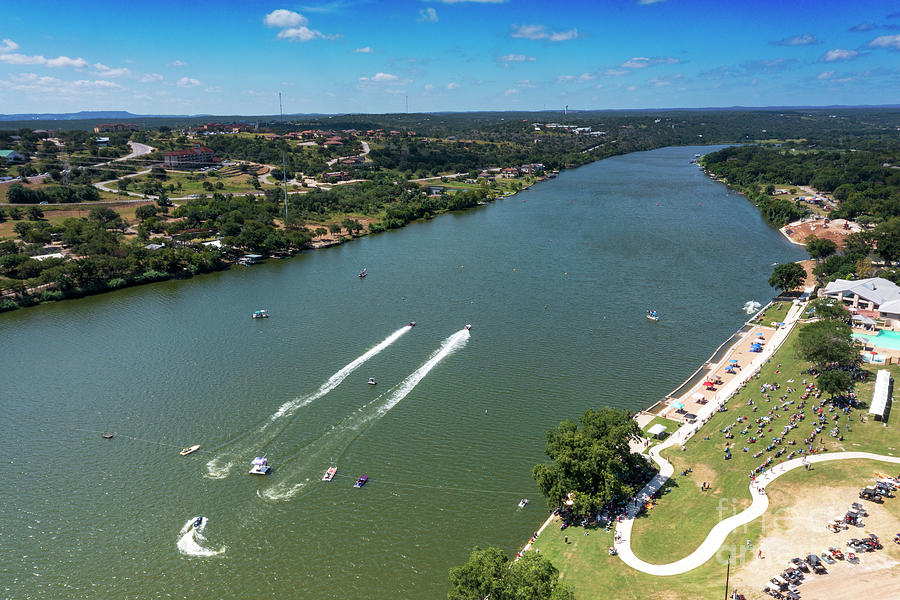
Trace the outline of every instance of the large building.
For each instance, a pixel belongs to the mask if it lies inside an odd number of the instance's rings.
[[[877,311],[882,318],[895,319],[900,319],[900,287],[889,280],[877,277],[857,280],[848,280],[838,279],[827,284],[822,292],[823,296],[840,300],[850,308],[860,310]]]
[[[21,154],[13,150],[0,150],[0,164],[10,164],[24,162],[26,158]]]
[[[213,164],[214,160],[214,150],[200,146],[196,146],[190,149],[173,151],[165,153],[164,158],[164,163],[166,167],[193,167]]]
[[[94,133],[138,131],[141,129],[139,125],[128,123],[102,123],[104,124],[99,124],[94,127]]]

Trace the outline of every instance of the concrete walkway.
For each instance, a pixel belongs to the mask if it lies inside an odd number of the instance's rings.
[[[619,557],[627,564],[633,568],[651,575],[664,576],[681,574],[692,570],[702,565],[712,558],[733,530],[760,517],[768,509],[768,498],[764,490],[770,483],[785,473],[802,466],[807,462],[811,464],[839,460],[862,459],[900,464],[900,457],[881,455],[864,452],[843,452],[794,458],[777,466],[772,470],[767,472],[750,485],[752,505],[740,513],[721,521],[714,526],[707,537],[696,550],[686,557],[674,562],[661,565],[648,563],[636,557],[631,549],[630,541],[633,522],[632,507],[629,505],[629,517],[617,526],[616,533],[618,538],[615,544]],[[667,463],[670,475],[672,466]]]

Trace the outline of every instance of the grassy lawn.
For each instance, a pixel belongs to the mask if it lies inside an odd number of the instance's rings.
[[[257,191],[249,181],[251,176],[246,174],[235,175],[228,177],[207,177],[203,174],[193,174],[181,172],[170,172],[166,180],[162,182],[164,186],[176,185],[176,190],[168,193],[172,196],[186,196],[194,194],[211,194],[215,192],[237,194]],[[129,191],[140,191],[141,185],[148,181],[157,181],[146,175],[140,177],[130,178]],[[211,191],[205,190],[202,184],[207,181],[214,185],[221,182],[223,186],[222,189],[215,189]],[[262,184],[262,189],[275,189],[273,185]],[[181,187],[177,188],[179,183]]]
[[[783,300],[779,301],[775,301],[760,317],[757,323],[768,326],[773,322],[783,322],[792,305],[792,301]]]
[[[716,522],[749,505],[749,473],[772,456],[772,465],[787,458],[791,451],[805,447],[803,440],[811,434],[816,422],[810,409],[828,396],[817,399],[810,397],[804,410],[805,418],[798,427],[784,435],[784,442],[770,451],[764,450],[788,422],[791,414],[798,412],[803,379],[815,380],[800,373],[808,366],[793,355],[798,330],[795,330],[773,358],[762,368],[758,379],[753,379],[727,405],[728,411],[716,413],[700,432],[687,443],[684,451],[677,447],[664,450],[664,455],[675,467],[675,476],[669,482],[655,507],[635,522],[633,548],[636,554],[650,563],[667,563],[686,556],[699,545]],[[896,428],[868,419],[862,424],[859,418],[866,410],[851,411],[850,431],[846,430],[847,418],[842,412],[826,413],[827,425],[818,436],[827,451],[864,451],[886,454],[895,453],[900,441]],[[857,395],[867,403],[871,398],[874,376],[873,369],[870,381],[857,387]],[[844,442],[830,436],[833,414],[840,414],[838,422]],[[760,384],[777,382],[780,388],[769,392],[771,399],[767,402],[760,391]],[[736,422],[737,417],[748,417],[747,421],[733,426],[734,439],[726,439],[722,430]],[[758,434],[755,419],[764,416],[771,416],[773,421]],[[782,410],[780,396],[785,395],[795,403]],[[732,449],[732,458],[725,462],[723,451],[727,443]],[[700,486],[703,481],[709,482],[711,489],[701,493]],[[774,459],[774,453],[786,448],[782,457]],[[746,440],[754,434],[759,440],[751,444]],[[740,433],[747,424],[752,425],[746,435]],[[679,474],[689,467],[693,471],[683,477]],[[759,451],[764,451],[757,459],[752,456]],[[796,446],[787,445],[790,440],[796,441]],[[894,367],[899,376],[900,368]]]
[[[641,429],[645,432],[645,437],[647,438],[652,442],[648,448],[662,442],[670,435],[677,430],[681,423],[672,420],[657,416]],[[658,424],[663,424],[667,429],[660,439],[648,436],[646,433],[650,428]]]

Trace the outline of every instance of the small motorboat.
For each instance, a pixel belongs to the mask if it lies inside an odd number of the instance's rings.
[[[197,444],[185,448],[180,451],[179,453],[181,456],[185,456],[197,451],[200,447],[200,446],[201,445]]]
[[[651,310],[647,312],[647,318],[650,320],[654,321],[658,321],[659,317],[657,311],[653,310]]]
[[[361,278],[365,278],[367,275],[367,270],[368,269],[364,268],[358,273],[358,277]]]
[[[471,329],[471,324],[466,324],[464,328],[467,331]]]
[[[266,310],[262,309],[258,310],[257,310],[252,313],[252,318],[256,319],[259,318],[266,318],[270,317]]]
[[[110,432],[105,432],[101,434],[101,437],[104,439],[111,439],[113,438],[115,434]]]
[[[192,523],[193,528],[198,529],[202,526],[204,518],[205,517],[199,516],[198,516],[194,522]]]
[[[368,480],[368,476],[367,475],[363,475],[357,479],[354,485],[355,488],[360,488],[362,487],[366,484]]]
[[[322,480],[325,481],[332,481],[335,475],[337,470],[337,466],[333,466],[329,468],[324,474]]]
[[[262,475],[266,475],[270,472],[271,468],[267,461],[267,458],[263,456],[264,457],[256,457],[251,463],[252,466],[249,472],[251,474]]]
[[[528,499],[526,498],[522,498],[518,504],[519,509],[520,508],[524,508],[528,503]]]
[[[373,378],[369,378],[367,383],[371,385],[376,385],[377,383],[375,379]]]
[[[416,323],[415,321],[411,321],[409,324],[409,327],[413,327],[417,324]]]

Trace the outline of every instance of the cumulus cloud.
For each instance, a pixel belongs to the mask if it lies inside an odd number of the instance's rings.
[[[397,75],[381,72],[379,72],[370,77],[360,77],[359,82],[364,84],[369,83],[383,84],[386,83],[409,83],[409,80],[401,80]]]
[[[537,24],[525,24],[521,25],[511,25],[510,37],[534,40],[545,40],[553,42],[558,42],[571,40],[579,37],[577,29],[573,29],[566,31],[549,31],[545,25]]]
[[[74,59],[67,56],[60,56],[53,59],[48,59],[46,63],[47,67],[58,68],[64,67],[83,68],[88,66],[88,62],[84,59],[80,57]]]
[[[0,62],[7,64],[20,65],[41,65],[46,64],[46,58],[42,56],[31,56],[15,53],[9,54],[0,54]]]
[[[848,31],[855,32],[865,32],[877,29],[877,26],[871,23],[864,22],[857,25],[850,27]]]
[[[139,80],[142,83],[151,83],[165,80],[163,76],[157,73],[150,73],[142,76]]]
[[[88,88],[99,88],[103,89],[120,88],[120,86],[114,82],[106,80],[78,80],[73,82],[73,85],[77,87]]]
[[[885,48],[897,50],[900,50],[900,35],[886,35],[884,36],[880,36],[869,42],[868,46],[875,48]]]
[[[826,52],[820,59],[821,62],[830,62],[851,60],[859,55],[859,52],[855,50],[839,49],[833,49]]]
[[[532,62],[538,60],[534,57],[525,55],[526,54],[509,54],[497,57],[498,62],[506,64],[514,62]]]
[[[188,63],[185,62],[177,59],[167,64],[169,65],[166,66],[175,67],[180,67],[187,66]]]
[[[439,20],[435,8],[429,7],[419,11],[419,16],[417,19],[418,22],[438,22]]]
[[[830,79],[834,76],[835,72],[836,71],[830,70],[820,73],[817,77],[817,79],[822,80],[826,80]]]
[[[795,36],[772,42],[773,45],[788,46],[800,46],[813,45],[821,43],[815,35],[809,34],[803,34]]]
[[[507,89],[504,93],[505,96],[510,96],[515,95],[519,93],[519,90],[514,88],[509,88],[511,89]]]
[[[365,47],[357,48],[352,52],[357,53],[374,53],[374,49],[368,46],[367,46]]]
[[[64,67],[81,68],[87,67],[89,63],[84,58],[71,58],[67,56],[61,56],[54,58],[48,59],[41,55],[33,55],[33,56],[15,53],[0,54],[0,62],[7,64],[22,65],[41,65],[53,68],[60,68]]]
[[[630,74],[630,71],[625,69],[607,69],[604,74],[607,76],[615,77],[622,76]]]
[[[642,5],[651,5],[663,2],[666,0],[638,0],[637,4]]]
[[[131,71],[127,68],[113,68],[101,63],[96,63],[92,66],[98,71],[98,74],[104,77],[110,77],[114,78],[126,76],[131,76]]]
[[[3,39],[0,43],[0,53],[8,53],[19,49],[19,45],[10,39]]]
[[[641,69],[652,65],[667,64],[678,64],[681,62],[679,59],[671,57],[633,57],[620,65],[621,68],[630,69]]]
[[[186,77],[181,77],[177,82],[177,86],[187,88],[194,87],[198,87],[203,85],[202,82],[194,78]]]
[[[455,90],[460,88],[460,84],[459,84],[455,82],[451,82],[447,84],[446,89],[449,91]]]
[[[300,27],[285,29],[279,32],[276,36],[280,39],[287,39],[291,41],[306,42],[316,39],[335,39],[339,36],[324,34],[317,30],[312,30],[305,26]]]
[[[265,16],[264,21],[265,25],[269,27],[280,28],[287,28],[300,26],[308,24],[308,19],[299,13],[284,9],[277,9]]]

